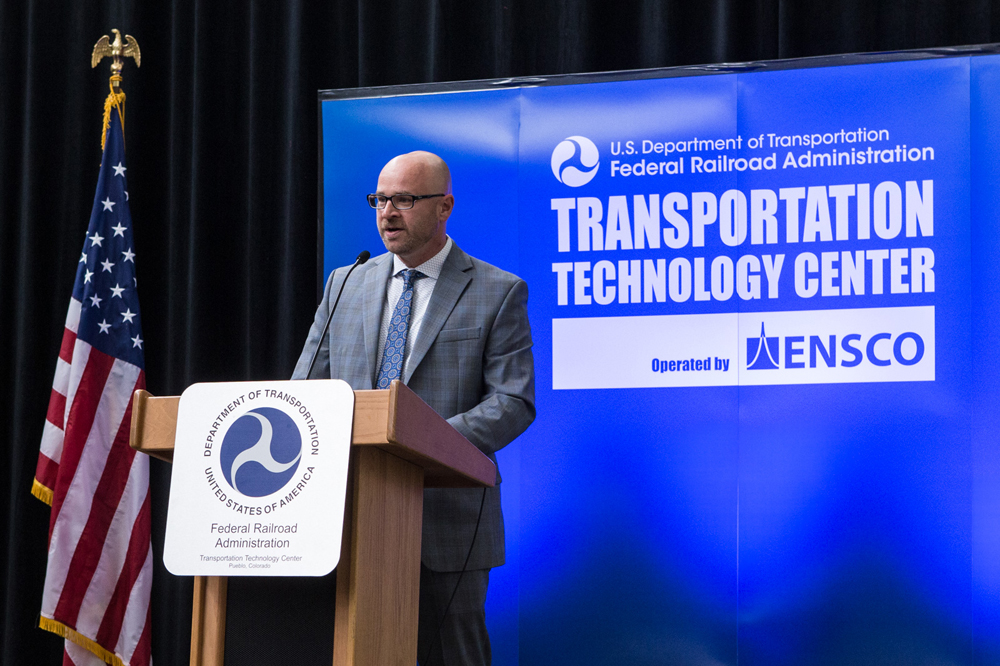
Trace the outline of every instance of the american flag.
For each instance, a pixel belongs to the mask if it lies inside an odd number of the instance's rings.
[[[32,493],[51,505],[48,557],[40,626],[66,638],[63,665],[86,666],[103,663],[137,666],[151,664],[150,594],[152,575],[148,457],[136,454],[129,446],[132,392],[145,386],[143,345],[135,276],[135,258],[128,201],[122,125],[117,108],[112,106],[95,199],[70,301],[41,444]]]

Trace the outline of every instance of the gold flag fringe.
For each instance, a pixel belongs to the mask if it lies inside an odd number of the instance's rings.
[[[124,662],[117,655],[101,646],[97,643],[60,622],[43,616],[40,620],[39,626],[44,630],[47,630],[75,643],[91,652],[108,664],[115,666],[125,666]]]
[[[112,75],[109,83],[110,89],[109,95],[105,100],[103,120],[103,126],[101,143],[102,151],[104,150],[107,133],[110,126],[110,116],[112,108],[117,109],[122,127],[122,131],[124,136],[124,105],[126,96],[124,92],[115,92],[115,82],[120,83],[123,78],[119,75]]]
[[[31,494],[51,507],[54,495],[52,490],[42,484],[36,479],[34,479],[31,491]]]

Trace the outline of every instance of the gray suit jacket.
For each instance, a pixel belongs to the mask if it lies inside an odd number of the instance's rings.
[[[534,419],[534,371],[530,330],[527,314],[527,285],[521,278],[471,257],[453,244],[430,299],[417,336],[412,342],[404,383],[496,463],[495,452],[521,434]],[[348,280],[330,325],[330,332],[322,342],[312,378],[328,377],[346,380],[355,390],[373,388],[382,313],[393,262],[388,252],[357,268]],[[462,568],[474,535],[483,493],[480,489],[425,489],[421,562],[434,571],[456,571]],[[467,568],[488,569],[504,563],[504,532],[499,485],[487,491],[479,529]],[[304,378],[322,328],[350,267],[341,267],[331,274],[305,345],[292,378]]]

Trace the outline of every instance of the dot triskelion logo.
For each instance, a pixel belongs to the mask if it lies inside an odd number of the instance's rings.
[[[596,145],[588,138],[581,136],[570,136],[558,144],[553,151],[551,158],[551,168],[557,180],[571,187],[580,187],[590,182],[596,174],[599,167],[599,153]]]
[[[298,467],[302,453],[302,439],[298,428],[291,417],[282,410],[270,407],[258,407],[240,416],[232,425],[223,440],[220,451],[219,462],[225,479],[234,490],[247,497],[263,497],[278,492],[292,479]]]

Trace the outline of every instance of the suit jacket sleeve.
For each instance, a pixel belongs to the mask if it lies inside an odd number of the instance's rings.
[[[447,419],[451,425],[485,453],[492,454],[512,441],[528,427],[535,417],[534,394],[534,369],[530,328],[527,312],[528,285],[522,280],[516,279],[506,294],[489,331],[482,358],[483,393],[480,402],[469,410]]]

